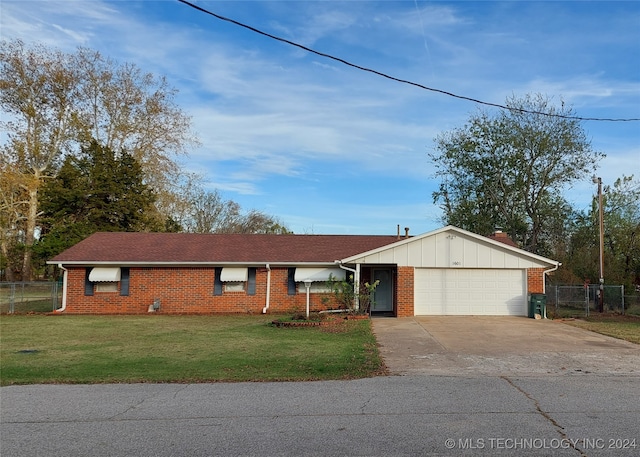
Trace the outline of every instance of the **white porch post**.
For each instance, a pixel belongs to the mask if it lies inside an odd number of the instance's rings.
[[[310,279],[306,279],[305,278],[304,283],[306,290],[306,318],[309,319],[310,298],[310,287],[312,282]]]

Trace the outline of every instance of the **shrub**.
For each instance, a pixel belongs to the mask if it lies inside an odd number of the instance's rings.
[[[354,314],[369,314],[372,308],[375,308],[375,303],[373,299],[373,294],[379,283],[378,280],[371,284],[367,282],[361,282],[356,290],[354,286],[354,280],[353,275],[349,276],[348,280],[339,280],[331,274],[326,284],[333,294],[336,302],[341,309],[345,309]]]

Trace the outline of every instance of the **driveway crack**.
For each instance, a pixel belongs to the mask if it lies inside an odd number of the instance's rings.
[[[500,376],[500,378],[504,380],[521,393],[528,399],[532,401],[537,411],[541,415],[554,426],[557,432],[568,445],[575,450],[580,453],[581,457],[588,457],[586,453],[576,445],[574,441],[569,438],[565,431],[564,427],[557,422],[549,413],[543,410],[538,400],[522,388],[516,384],[509,378],[505,376]]]

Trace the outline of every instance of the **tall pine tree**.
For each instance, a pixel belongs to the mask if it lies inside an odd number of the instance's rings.
[[[83,148],[80,156],[67,156],[56,177],[48,181],[42,189],[41,200],[41,209],[43,216],[42,233],[36,249],[38,257],[45,259],[57,254],[93,233],[100,231],[139,231],[160,229],[155,226],[157,219],[153,217],[155,195],[143,181],[142,169],[132,155],[123,150],[118,154],[106,147],[100,145],[94,140],[88,146]]]

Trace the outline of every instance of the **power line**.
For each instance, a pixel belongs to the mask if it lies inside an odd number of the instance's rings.
[[[204,13],[212,16],[220,20],[231,23],[256,33],[301,49],[310,53],[329,59],[336,61],[359,70],[371,73],[393,81],[409,85],[455,98],[487,106],[495,107],[506,110],[519,112],[573,120],[586,121],[627,122],[640,121],[640,118],[608,118],[586,117],[572,116],[510,107],[495,103],[488,102],[473,98],[460,95],[440,89],[430,87],[411,81],[395,77],[379,71],[352,63],[344,59],[325,53],[318,51],[295,42],[271,34],[230,18],[218,14],[205,9],[185,0],[178,0],[178,1]]]

